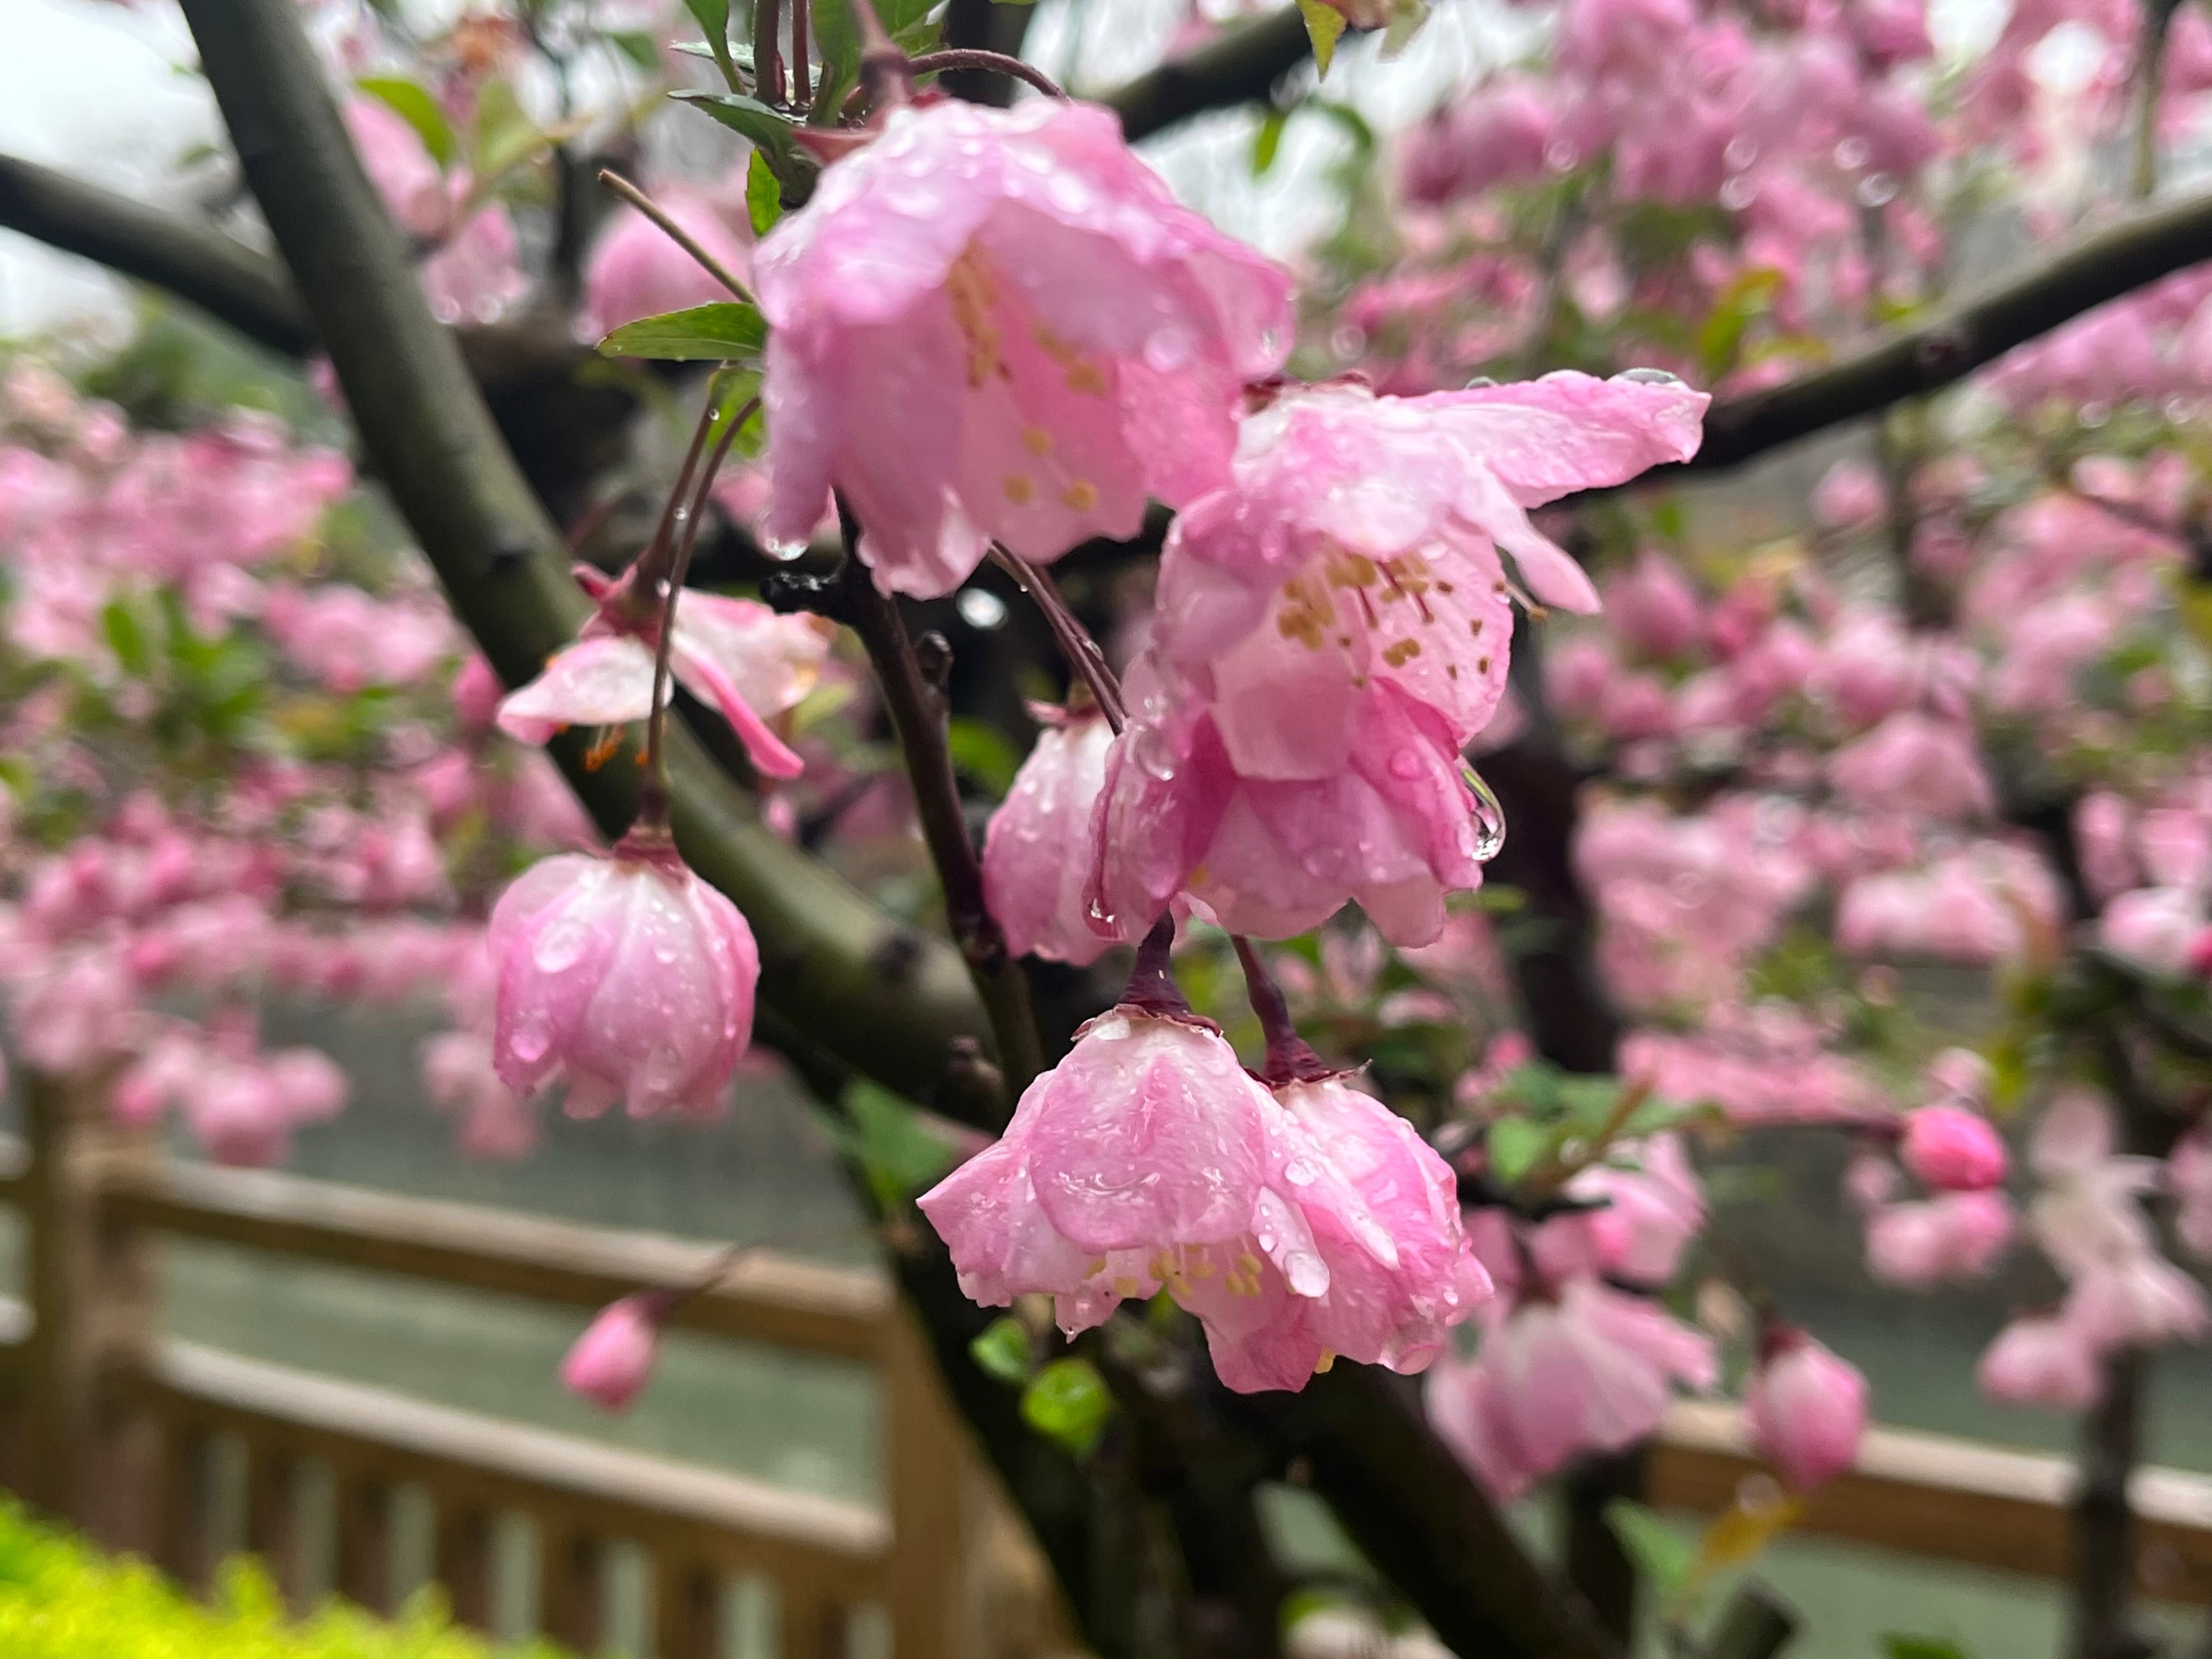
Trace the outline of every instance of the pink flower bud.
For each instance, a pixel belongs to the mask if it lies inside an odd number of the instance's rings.
[[[1089,869],[1080,853],[1103,778],[1114,734],[1103,714],[1095,708],[1060,717],[1054,710],[988,828],[982,861],[986,899],[1012,952],[1082,965],[1096,960],[1109,945],[1087,925],[1084,890]]]
[[[1926,1186],[1940,1190],[1966,1192],[1990,1188],[2002,1182],[2008,1170],[2008,1155],[2002,1140],[1987,1120],[1963,1108],[1939,1104],[1919,1109],[1906,1115],[1899,1155],[1906,1168]]]
[[[607,857],[566,854],[540,861],[510,886],[494,909],[486,943],[497,969],[495,1057],[501,1079],[521,1094],[565,1076],[571,1114],[593,1115],[620,1097],[637,1116],[675,1110],[702,1118],[718,1113],[735,1064],[749,1043],[759,963],[752,933],[738,908],[683,864],[671,846],[645,843],[632,836]]]
[[[641,1293],[623,1297],[603,1309],[566,1354],[560,1369],[561,1382],[572,1393],[611,1413],[627,1411],[650,1377],[655,1361],[663,1297]]]
[[[1818,1486],[1852,1467],[1867,1420],[1867,1384],[1861,1372],[1800,1329],[1786,1327],[1769,1334],[1761,1360],[1745,1386],[1746,1415],[1754,1443],[1792,1488],[1804,1492]]]

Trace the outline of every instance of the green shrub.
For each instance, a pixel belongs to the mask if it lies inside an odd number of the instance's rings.
[[[434,1593],[420,1597],[395,1621],[380,1620],[344,1603],[332,1602],[301,1622],[289,1621],[265,1574],[249,1560],[233,1563],[223,1573],[222,1591],[213,1606],[200,1605],[142,1562],[106,1558],[60,1529],[32,1520],[18,1505],[0,1499],[0,1655],[8,1659],[559,1659],[557,1650],[544,1644],[501,1648],[450,1624]]]

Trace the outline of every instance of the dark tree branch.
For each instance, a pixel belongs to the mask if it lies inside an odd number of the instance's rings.
[[[1926,321],[1905,328],[1832,366],[1772,388],[1721,401],[1707,413],[1703,447],[1692,462],[1656,469],[1647,478],[1726,470],[1826,428],[1877,412],[1899,401],[1946,387],[2014,348],[2082,313],[2192,264],[2212,258],[2212,193],[2135,215],[2083,240],[2033,270],[1960,299]]]
[[[1003,0],[951,0],[945,20],[944,45],[950,52],[985,51],[1011,57],[1019,57],[1035,5],[1005,3]],[[1002,106],[1011,103],[1014,87],[1002,76],[978,70],[954,70],[944,75],[940,83],[950,94],[968,101]]]
[[[946,709],[942,693],[927,683],[897,599],[880,592],[859,553],[860,530],[841,495],[838,506],[847,551],[838,589],[842,619],[854,629],[868,653],[901,747],[918,817],[943,890],[947,921],[989,1016],[1010,1091],[1016,1097],[1043,1066],[1024,966],[1010,954],[1003,933],[986,903],[980,861],[966,822],[946,735]]]
[[[400,236],[362,172],[290,0],[187,0],[185,10],[243,168],[337,372],[369,458],[447,590],[458,614],[509,684],[530,678],[580,623],[585,605],[566,573],[567,552],[501,441],[451,334],[431,317]],[[772,1011],[891,1087],[927,1101],[941,1092],[957,1040],[988,1033],[958,957],[883,915],[852,888],[760,827],[753,805],[683,733],[672,733],[676,833],[691,865],[745,910],[762,946],[762,998]],[[634,808],[637,769],[622,758],[594,773],[578,766],[575,744],[556,750],[602,828],[618,832]]]
[[[210,225],[148,206],[27,161],[0,155],[0,225],[171,292],[265,346],[289,356],[304,356],[314,345],[313,326],[282,264]]]
[[[1161,64],[1097,100],[1119,115],[1126,137],[1133,143],[1211,110],[1266,100],[1283,77],[1311,58],[1311,46],[1304,20],[1295,7],[1287,7],[1261,20],[1224,32],[1220,39],[1198,50]]]

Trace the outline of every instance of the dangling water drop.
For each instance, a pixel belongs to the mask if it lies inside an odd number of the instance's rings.
[[[768,557],[780,562],[792,562],[803,556],[808,550],[807,544],[802,540],[787,540],[772,538],[763,538],[761,542],[762,550]]]
[[[532,960],[538,969],[549,975],[562,972],[580,960],[590,945],[591,933],[584,923],[573,919],[564,919],[553,924],[532,944]]]
[[[1503,809],[1492,788],[1470,763],[1462,762],[1461,777],[1474,797],[1475,805],[1469,817],[1474,834],[1474,859],[1478,862],[1486,862],[1495,857],[1504,844],[1506,828]]]

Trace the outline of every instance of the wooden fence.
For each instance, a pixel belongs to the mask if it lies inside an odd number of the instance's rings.
[[[585,1652],[606,1640],[610,1559],[629,1545],[649,1563],[650,1645],[659,1659],[1034,1659],[1072,1648],[1043,1568],[944,1400],[922,1341],[879,1276],[761,1252],[746,1255],[674,1314],[676,1326],[870,1366],[881,1385],[886,1448],[882,1507],[833,1500],[177,1341],[161,1331],[158,1256],[163,1237],[188,1238],[589,1310],[636,1288],[696,1280],[718,1254],[711,1246],[258,1173],[165,1162],[145,1139],[117,1131],[92,1091],[32,1080],[21,1140],[0,1137],[0,1196],[23,1220],[25,1298],[0,1300],[0,1482],[198,1586],[209,1579],[219,1463],[244,1462],[244,1540],[295,1599],[324,1584],[373,1609],[394,1600],[395,1501],[404,1489],[429,1510],[431,1571],[464,1622],[489,1627],[493,1613],[495,1531],[520,1516],[536,1543],[536,1627]],[[2043,1577],[2066,1570],[2066,1462],[1938,1436],[1875,1430],[1857,1466],[1808,1504],[1800,1531]],[[2212,1603],[2212,1479],[2145,1468],[2135,1477],[2142,1588],[2166,1600]],[[1694,1513],[1718,1510],[1760,1472],[1734,1407],[1687,1401],[1676,1407],[1650,1467],[1652,1502]],[[303,1472],[313,1469],[331,1495],[327,1528],[302,1524]],[[726,1653],[729,1602],[740,1586],[755,1634],[743,1656]]]

